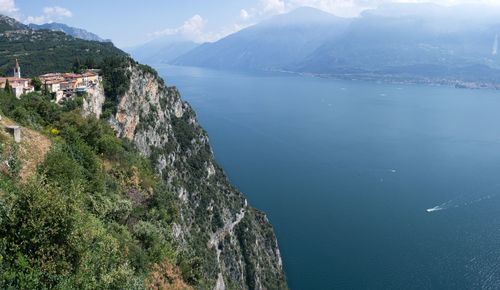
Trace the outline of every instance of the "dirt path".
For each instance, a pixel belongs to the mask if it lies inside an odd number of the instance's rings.
[[[26,128],[22,128],[22,140],[19,152],[19,157],[22,162],[22,168],[20,174],[21,179],[25,180],[35,172],[38,165],[43,162],[48,151],[50,150],[51,142],[47,137],[39,133]]]
[[[20,172],[20,176],[22,180],[25,180],[35,172],[38,165],[39,164],[44,161],[45,157],[51,146],[51,142],[49,138],[42,134],[33,130],[21,126],[21,142],[19,145],[18,157],[22,164],[22,168]],[[14,121],[4,118],[0,121],[0,125],[6,126],[9,125],[17,125]]]

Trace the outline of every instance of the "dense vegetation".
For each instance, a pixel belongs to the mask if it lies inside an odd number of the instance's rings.
[[[268,220],[246,204],[244,196],[231,186],[222,170],[215,162],[204,131],[195,121],[195,112],[188,106],[182,103],[182,115],[178,114],[180,95],[176,89],[167,87],[151,67],[140,65],[111,45],[74,39],[61,33],[45,31],[34,32],[12,19],[0,16],[0,73],[9,73],[15,57],[20,60],[24,76],[30,75],[39,92],[16,99],[9,88],[0,93],[0,115],[9,117],[0,122],[6,124],[13,120],[23,126],[23,142],[15,144],[11,137],[0,130],[0,289],[132,289],[141,288],[164,289],[211,289],[222,276],[228,289],[250,288],[286,289],[286,281],[277,255],[276,240]],[[86,68],[100,68],[105,98],[101,119],[83,118],[80,109],[87,95],[77,96],[59,105],[53,103],[46,87],[34,76],[46,72],[71,71],[79,72]],[[126,92],[130,113],[141,119],[134,132],[146,139],[136,143],[144,158],[129,141],[116,138],[116,134],[122,135],[120,124],[114,123],[117,133],[105,121],[117,112],[117,106]],[[243,212],[245,218],[232,233],[227,227]],[[158,87],[157,98],[151,98],[150,86],[145,85],[145,79]],[[159,170],[162,160],[174,160],[163,169]],[[190,195],[186,200],[176,197],[179,192]],[[148,144],[150,152],[144,149],[143,144]],[[153,168],[156,164],[158,171],[160,178]]]
[[[101,69],[101,74],[103,78],[103,84],[106,97],[105,102],[103,105],[103,111],[102,118],[107,119],[116,113],[116,109],[121,97],[128,89],[130,85],[130,73],[127,69],[131,60],[126,57],[109,57],[104,59],[102,64],[100,65]]]
[[[47,288],[70,289],[125,289],[174,285],[181,288],[189,287],[183,281],[193,279],[190,269],[176,253],[169,238],[171,225],[178,213],[171,191],[155,174],[149,161],[139,156],[133,146],[126,141],[116,138],[114,132],[107,123],[91,117],[86,119],[81,116],[79,110],[66,106],[59,106],[49,101],[50,97],[37,93],[30,94],[19,100],[7,93],[0,91],[0,108],[3,113],[20,124],[42,132],[50,138],[52,145],[43,162],[31,178],[23,181],[18,174],[20,165],[16,153],[16,147],[8,137],[0,135],[1,158],[6,160],[11,166],[0,175],[0,289],[42,289]]]
[[[101,63],[106,57],[127,56],[124,52],[115,47],[111,42],[87,41],[75,38],[64,33],[45,30],[32,30],[17,23],[11,23],[7,18],[0,18],[0,75],[11,75],[17,57],[22,67],[22,74],[27,77],[31,77],[50,72],[63,72],[75,70],[75,62],[85,64],[90,58],[92,63]]]

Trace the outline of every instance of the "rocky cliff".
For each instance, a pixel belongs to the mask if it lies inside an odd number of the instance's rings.
[[[130,86],[118,103],[116,113],[110,120],[118,135],[131,141],[141,153],[151,159],[158,172],[176,194],[179,209],[179,214],[171,230],[172,239],[178,247],[186,267],[192,268],[193,281],[197,281],[198,288],[207,289],[286,289],[287,285],[282,266],[281,258],[275,234],[265,214],[249,206],[243,194],[231,185],[222,169],[218,165],[214,159],[207,134],[198,123],[194,112],[190,106],[182,100],[176,87],[167,87],[154,71],[146,67],[132,63],[129,68]],[[89,106],[85,106],[87,112],[100,113],[102,100],[88,100]]]
[[[88,88],[87,92],[87,96],[83,98],[83,115],[86,117],[91,114],[93,114],[99,119],[102,113],[102,109],[105,101],[105,94],[102,82],[102,78],[99,78],[99,82],[96,86]]]

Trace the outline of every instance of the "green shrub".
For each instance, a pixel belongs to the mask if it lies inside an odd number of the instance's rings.
[[[58,105],[55,104],[50,101],[47,96],[40,95],[39,93],[33,93],[23,96],[23,98],[19,99],[4,93],[0,93],[0,109],[9,117],[23,125],[38,129],[42,128],[59,120],[62,112]]]
[[[62,102],[62,110],[66,112],[73,111],[73,110],[81,108],[83,104],[84,97],[82,96],[73,96],[73,97]]]
[[[105,102],[103,105],[102,119],[107,119],[117,113],[117,107],[121,97],[128,89],[130,85],[130,73],[128,70],[131,60],[126,57],[108,57],[103,60],[101,72],[103,79],[104,90],[106,97]]]
[[[84,180],[84,176],[83,171],[80,165],[73,159],[69,156],[61,146],[57,146],[47,153],[45,160],[40,166],[40,171],[46,175],[48,179],[49,179],[56,183],[60,183],[65,186],[69,186],[70,182],[78,183],[82,183]]]
[[[39,93],[29,94],[20,100],[0,91],[0,110],[19,123],[44,132],[52,138],[53,144],[43,163],[39,165],[37,178],[22,184],[16,179],[0,177],[0,289],[46,289],[50,288],[67,289],[135,289],[143,287],[144,278],[151,273],[153,264],[161,262],[165,257],[175,262],[177,255],[172,244],[170,228],[172,223],[180,217],[175,195],[156,174],[151,162],[140,155],[131,141],[119,139],[108,123],[93,117],[85,118],[80,115],[78,99],[60,106],[50,103],[50,97]],[[123,74],[117,79],[108,82],[108,91],[118,97],[127,87],[115,86],[120,78],[128,76],[123,62],[116,62],[114,69],[103,71],[105,78],[115,71]],[[201,263],[191,256],[183,271],[190,281],[199,281],[199,268]],[[187,146],[194,134],[186,119],[182,119],[178,125],[179,137]],[[16,157],[9,164],[14,170]],[[192,272],[186,270],[188,266],[197,269]],[[18,175],[17,169],[11,175]],[[12,156],[18,156],[13,150]],[[115,97],[113,106],[117,105]]]
[[[19,147],[18,144],[14,144],[11,146],[11,150],[7,162],[9,168],[9,172],[12,177],[17,178],[19,177],[19,174],[21,170],[21,163],[18,157],[18,151]]]
[[[6,285],[25,285],[30,281],[35,284],[42,283],[42,285],[29,285],[39,289],[43,284],[50,287],[57,285],[61,276],[66,275],[72,271],[74,264],[78,259],[78,253],[72,244],[71,235],[80,220],[78,205],[81,199],[80,192],[77,188],[65,192],[54,186],[49,186],[41,180],[33,180],[26,185],[17,187],[12,198],[10,209],[0,228],[0,234],[6,245],[6,252],[5,261],[13,271],[4,272],[1,280],[6,281]]]
[[[116,160],[124,154],[124,151],[121,140],[112,135],[103,135],[97,140],[97,144],[98,152],[102,154],[107,158],[109,159]]]

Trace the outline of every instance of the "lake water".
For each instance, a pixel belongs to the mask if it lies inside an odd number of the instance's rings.
[[[500,287],[500,91],[484,90],[469,90],[411,85],[397,85],[282,75],[257,76],[191,68],[156,66],[169,84],[179,88],[184,99],[193,105],[202,124],[208,132],[217,158],[234,184],[246,194],[251,204],[267,213],[276,230],[290,287],[296,289],[489,289]]]

